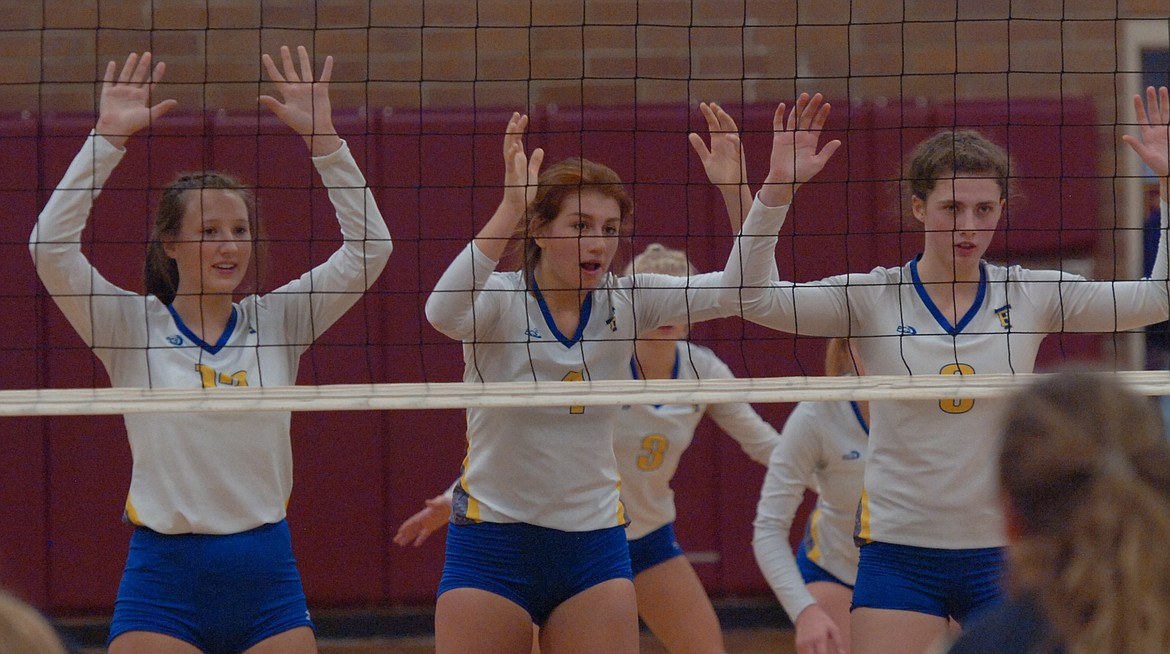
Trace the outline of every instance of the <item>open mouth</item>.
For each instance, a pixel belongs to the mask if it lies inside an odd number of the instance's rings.
[[[601,264],[597,262],[582,262],[580,265],[581,269],[586,273],[591,274],[595,274],[601,270]]]

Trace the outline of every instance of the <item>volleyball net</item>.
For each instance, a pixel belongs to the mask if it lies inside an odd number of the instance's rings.
[[[512,110],[530,114],[527,148],[544,147],[550,161],[584,155],[618,171],[635,202],[634,222],[615,268],[653,242],[684,249],[701,270],[721,269],[733,239],[720,195],[708,182],[686,135],[707,132],[697,102],[719,101],[739,123],[753,189],[766,174],[774,107],[804,91],[822,91],[835,107],[825,137],[846,141],[829,169],[801,191],[777,250],[781,278],[798,281],[904,263],[921,248],[921,232],[907,223],[908,199],[902,181],[905,157],[916,142],[943,128],[977,128],[1004,146],[1013,158],[1018,192],[988,257],[1001,262],[1054,267],[1104,279],[1139,277],[1143,271],[1143,240],[1157,189],[1118,136],[1133,132],[1131,96],[1146,85],[1166,83],[1170,32],[1164,11],[1058,3],[1050,7],[914,7],[902,2],[847,3],[689,2],[321,2],[304,9],[260,3],[211,3],[183,7],[100,0],[89,13],[65,20],[48,3],[14,10],[0,33],[13,46],[0,88],[0,143],[13,163],[0,169],[0,193],[13,218],[3,226],[4,310],[12,322],[0,356],[15,374],[2,386],[0,413],[38,415],[176,410],[302,410],[440,408],[520,404],[612,404],[748,400],[758,402],[999,394],[1018,384],[1017,377],[820,380],[822,341],[776,333],[733,319],[694,326],[693,340],[712,347],[743,379],[732,382],[631,382],[596,380],[566,389],[558,382],[463,385],[461,348],[427,326],[421,307],[442,270],[491,214],[502,193],[501,140]],[[40,286],[26,251],[32,222],[97,116],[98,81],[106,62],[149,49],[169,66],[155,96],[177,98],[180,107],[135,137],[94,210],[82,247],[97,268],[120,287],[138,291],[149,220],[161,186],[181,170],[226,168],[255,186],[269,235],[261,292],[279,285],[326,258],[338,244],[332,210],[299,138],[254,102],[272,90],[260,64],[260,53],[275,54],[281,44],[309,46],[317,72],[327,54],[337,61],[331,85],[336,126],[353,150],[390,228],[396,248],[384,273],[358,305],[315,343],[303,360],[299,388],[232,389],[238,398],[211,391],[107,388],[107,376]],[[1051,336],[1042,364],[1087,360],[1118,371],[1167,366],[1163,333]],[[1162,394],[1159,373],[1124,373],[1151,394]]]

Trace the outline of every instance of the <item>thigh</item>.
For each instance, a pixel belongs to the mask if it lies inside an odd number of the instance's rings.
[[[203,654],[201,649],[189,643],[178,638],[159,633],[143,631],[128,631],[117,636],[110,642],[107,650],[108,654]]]
[[[678,556],[642,571],[634,577],[638,614],[672,654],[720,653],[724,651],[724,644],[718,619],[704,588],[693,568],[684,556]]]
[[[245,650],[245,654],[316,654],[318,650],[314,631],[305,625],[278,634],[270,637]]]
[[[867,608],[855,608],[851,614],[851,654],[920,654],[930,651],[947,637],[949,619],[911,611]]]
[[[639,631],[634,583],[627,579],[611,579],[592,586],[563,602],[554,610],[541,630],[540,648],[543,654],[590,654],[596,652],[605,652],[615,654],[637,654],[639,647]]]
[[[440,595],[436,603],[435,626],[436,654],[480,653],[485,654],[528,654],[532,648],[534,630],[531,618],[527,610],[512,601],[483,589],[462,587],[448,590]]]
[[[837,628],[843,643],[848,644],[851,639],[851,627],[850,610],[852,598],[852,589],[840,583],[828,581],[816,581],[805,585],[816,600],[817,604],[833,621]]]

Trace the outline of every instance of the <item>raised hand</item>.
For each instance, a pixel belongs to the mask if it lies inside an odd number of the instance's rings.
[[[1133,96],[1136,122],[1139,128],[1138,138],[1128,134],[1121,136],[1162,181],[1163,199],[1170,200],[1166,195],[1166,179],[1170,174],[1170,96],[1166,86],[1156,90],[1153,86],[1146,88],[1146,96],[1144,104],[1141,95]]]
[[[688,136],[689,140],[700,159],[711,183],[720,186],[746,184],[746,173],[738,127],[732,117],[716,103],[700,103],[699,108],[707,122],[710,145],[709,149],[699,134],[691,132]]]
[[[514,112],[507,126],[503,147],[503,154],[505,165],[505,203],[522,214],[525,208],[535,197],[544,151],[538,147],[530,156],[526,155],[523,138],[529,121],[529,116]]]
[[[485,256],[498,261],[503,254],[518,225],[525,217],[528,204],[534,199],[538,189],[539,174],[545,151],[537,147],[530,155],[526,154],[523,138],[529,121],[528,116],[514,111],[507,125],[503,146],[503,155],[505,167],[504,195],[499,206],[475,238],[475,244]]]
[[[152,53],[146,52],[140,56],[136,53],[130,53],[124,63],[121,72],[117,73],[117,64],[113,60],[107,64],[100,96],[99,115],[95,131],[115,146],[121,148],[129,137],[177,106],[177,101],[172,99],[163,100],[154,105],[149,104],[155,86],[162,78],[165,72],[165,63],[159,61],[151,72]]]
[[[833,140],[827,143],[818,151],[820,134],[831,112],[831,105],[823,100],[821,93],[810,96],[803,92],[790,112],[783,102],[778,107],[773,118],[773,144],[770,162],[770,170],[760,194],[760,200],[771,207],[789,203],[796,189],[821,171],[841,144],[840,140]]]
[[[731,116],[716,103],[700,103],[700,110],[707,122],[710,144],[709,149],[699,134],[692,133],[687,136],[700,159],[710,182],[717,187],[723,197],[731,223],[733,232],[738,232],[752,202],[751,191],[747,184],[746,163],[737,126]]]
[[[291,128],[302,136],[314,156],[319,156],[333,152],[342,145],[332,122],[331,104],[328,91],[333,65],[333,57],[326,57],[320,78],[315,83],[312,63],[304,46],[298,46],[299,74],[287,46],[281,46],[282,72],[268,54],[263,54],[262,59],[264,67],[282,97],[283,103],[272,96],[261,95],[258,100]]]

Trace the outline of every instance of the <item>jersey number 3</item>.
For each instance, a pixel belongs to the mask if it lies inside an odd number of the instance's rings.
[[[668,442],[665,436],[658,434],[650,434],[643,438],[642,443],[642,449],[637,458],[637,466],[639,470],[646,471],[651,471],[656,470],[661,466],[668,447]]]

